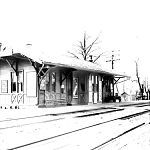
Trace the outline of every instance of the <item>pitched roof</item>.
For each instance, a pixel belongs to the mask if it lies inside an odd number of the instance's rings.
[[[102,67],[100,65],[90,62],[73,58],[66,56],[56,56],[40,55],[33,53],[23,52],[25,53],[12,53],[14,54],[9,53],[5,54],[7,53],[0,54],[1,59],[3,57],[9,56],[26,57],[32,59],[32,60],[37,62],[41,64],[43,63],[49,65],[55,65],[61,67],[72,68],[78,70],[88,71],[91,72],[95,72],[109,75],[123,77],[130,77],[126,75],[125,74],[116,72],[111,70],[106,69],[102,69]]]
[[[65,56],[55,57],[51,58],[47,56],[44,56],[43,61],[46,64],[53,64],[59,66],[65,67],[72,68],[79,70],[89,71],[90,72],[95,72],[105,74],[117,76],[127,77],[127,75],[115,72],[116,71],[109,70],[107,69],[103,69],[100,65],[87,61],[78,59]]]

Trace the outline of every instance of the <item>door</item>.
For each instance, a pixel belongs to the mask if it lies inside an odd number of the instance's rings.
[[[85,77],[86,76],[80,76],[79,83],[79,104],[86,104],[86,94],[85,96],[86,92],[86,87],[85,80],[86,82]]]
[[[69,72],[67,78],[67,88],[66,86],[67,90],[67,94],[66,92],[67,96],[66,101],[67,101],[67,105],[71,105],[72,101],[72,92],[73,94],[72,89],[73,82],[72,79],[72,72]]]

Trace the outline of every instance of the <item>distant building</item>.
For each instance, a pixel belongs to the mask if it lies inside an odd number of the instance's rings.
[[[35,58],[34,54],[30,54],[16,53],[11,54],[1,53],[0,56],[0,106],[30,106],[45,107],[65,105],[79,105],[93,103],[91,104],[102,102],[109,102],[114,95],[114,78],[116,77],[118,79],[126,76],[124,75],[114,73],[110,71],[102,70],[100,66],[91,62],[83,61],[66,57],[57,58],[53,58],[46,56],[38,58],[38,57]]]
[[[125,92],[124,91],[121,95],[121,101],[127,102],[125,101],[130,101],[130,95]]]

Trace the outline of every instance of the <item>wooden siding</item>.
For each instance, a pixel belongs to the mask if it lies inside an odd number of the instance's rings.
[[[24,82],[23,87],[23,92],[19,93],[11,93],[11,72],[15,72],[14,71],[8,64],[8,63],[2,60],[0,60],[0,105],[36,105],[37,103],[37,96],[32,97],[28,97],[27,94],[27,89],[26,91],[27,84],[26,77],[26,73],[31,71],[35,71],[33,67],[31,65],[27,60],[19,60],[18,63],[18,71],[23,71],[23,78]],[[8,92],[6,93],[2,93],[2,88],[1,81],[4,81],[2,80],[7,80],[8,82]],[[31,88],[33,88],[32,86]]]

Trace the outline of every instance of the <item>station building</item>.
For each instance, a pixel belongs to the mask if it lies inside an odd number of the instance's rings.
[[[26,106],[49,107],[67,105],[83,105],[100,103],[107,102],[111,101],[114,94],[114,86],[120,78],[127,77],[118,73],[114,73],[110,71],[103,70],[98,64],[64,56],[60,58],[52,58],[48,56],[35,57],[34,54],[30,55],[23,53],[13,53],[8,54],[4,53],[0,54],[0,106]]]

